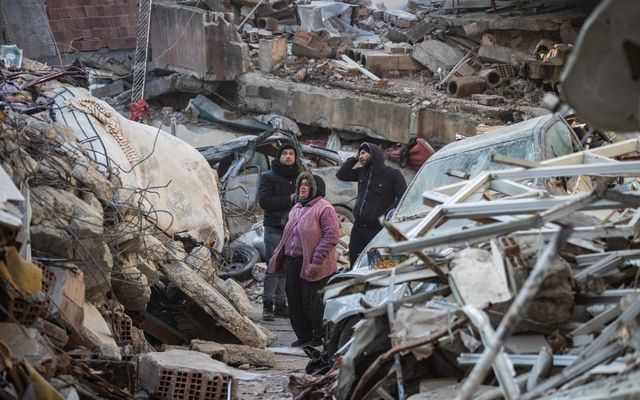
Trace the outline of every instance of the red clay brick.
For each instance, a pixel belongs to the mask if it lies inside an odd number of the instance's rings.
[[[54,38],[59,42],[69,42],[73,38],[71,32],[67,31],[53,31]]]
[[[91,31],[93,36],[97,38],[106,39],[108,39],[107,40],[112,38],[111,33],[111,28],[92,28]]]
[[[68,13],[66,9],[62,8],[51,8],[49,9],[48,10],[48,15],[50,20],[56,20],[68,18]]]
[[[94,40],[86,40],[75,42],[73,45],[74,48],[80,51],[93,51],[105,47],[105,42],[102,41],[97,39],[92,39]]]
[[[49,22],[51,30],[55,32],[59,32],[63,31],[67,28],[68,20],[50,20],[50,22]]]
[[[124,28],[126,31],[126,37],[136,37],[137,35],[137,26],[126,26],[128,27]]]
[[[60,0],[47,0],[47,9],[50,10],[56,8],[63,8],[67,6],[67,4],[71,2],[72,1]]]
[[[60,53],[67,53],[71,51],[69,45],[71,44],[68,42],[57,42],[57,48]]]
[[[131,37],[128,35],[127,28],[125,27],[112,27],[111,30],[111,38],[124,38]]]
[[[111,40],[109,43],[109,48],[113,50],[120,49],[126,49],[135,48],[136,44],[136,42],[135,38],[116,38]]]
[[[68,16],[71,18],[82,18],[86,16],[84,7],[71,7],[67,9]]]
[[[79,39],[90,38],[92,37],[92,33],[91,29],[74,29],[70,30],[70,32],[72,39],[78,40]]]
[[[108,10],[108,6],[96,5],[89,5],[91,6],[86,6],[84,7],[86,16],[89,17],[102,17],[106,15],[108,15],[107,10]]]
[[[115,16],[124,16],[136,13],[138,11],[135,9],[131,9],[131,7],[127,5],[116,5],[112,6],[113,11],[112,15]]]
[[[112,27],[125,27],[129,25],[128,17],[124,15],[119,16],[111,17],[110,18],[110,22]]]
[[[93,27],[88,19],[89,18],[80,18],[75,20],[75,27],[81,29],[92,29]]]
[[[110,25],[108,18],[102,17],[91,17],[86,19],[92,28],[103,27],[109,27]]]
[[[94,4],[100,4],[104,2],[100,0],[97,1],[95,0],[69,0],[67,4],[69,5],[78,6],[90,6]]]

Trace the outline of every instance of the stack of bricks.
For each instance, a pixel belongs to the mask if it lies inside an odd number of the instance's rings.
[[[110,50],[127,49],[132,49],[136,47],[138,0],[47,0],[46,3],[50,26],[60,52],[67,53],[78,51],[93,51],[105,48]]]

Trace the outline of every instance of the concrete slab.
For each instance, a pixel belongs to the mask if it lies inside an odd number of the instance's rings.
[[[191,342],[191,349],[195,351],[201,352],[207,354],[213,358],[220,361],[224,362],[226,358],[226,351],[225,347],[221,344],[214,342],[197,339],[193,339]]]
[[[234,80],[248,69],[249,61],[248,47],[241,39],[238,34],[231,14],[209,11],[194,7],[165,3],[154,3],[151,21],[150,43],[151,47],[152,62],[151,69],[160,69],[178,72],[201,79],[213,81],[229,81]]]
[[[416,120],[412,113],[412,106],[408,104],[396,103],[389,101],[364,97],[343,90],[318,88],[311,85],[270,78],[254,73],[247,73],[239,81],[239,93],[241,101],[248,111],[280,114],[293,119],[298,123],[354,132],[377,138],[406,143],[411,138],[412,122]]]
[[[226,129],[202,126],[190,124],[176,124],[175,136],[196,148],[218,145],[229,141],[235,139],[238,135]],[[167,131],[171,129],[167,125],[163,124],[161,120],[155,120],[150,123],[150,125]]]
[[[13,323],[0,323],[0,342],[6,345],[11,350],[13,358],[20,359],[25,359],[34,366],[38,367],[42,364],[52,362],[56,356],[48,345],[46,341],[35,328],[29,328]]]
[[[426,67],[434,73],[438,73],[438,68],[444,71],[448,71],[464,57],[464,53],[458,49],[438,40],[427,40],[415,46],[412,55],[418,62]]]
[[[101,356],[106,359],[121,360],[121,353],[108,324],[97,309],[90,303],[84,302],[84,318],[82,330],[82,336],[94,347],[98,350]]]

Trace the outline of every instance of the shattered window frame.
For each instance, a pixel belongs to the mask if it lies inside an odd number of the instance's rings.
[[[455,169],[467,173],[472,177],[483,171],[509,168],[508,165],[491,161],[491,156],[495,153],[508,155],[513,157],[533,161],[536,157],[534,134],[512,140],[486,146],[461,153],[456,154],[429,162],[420,170],[407,190],[396,211],[395,217],[399,220],[410,218],[425,214],[431,208],[423,204],[423,192],[428,189],[459,182],[460,179],[446,174],[447,169]],[[467,168],[472,159],[477,161]],[[514,147],[516,150],[507,150],[508,147]]]

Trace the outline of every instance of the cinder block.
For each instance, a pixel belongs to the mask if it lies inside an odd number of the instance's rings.
[[[87,17],[101,17],[107,15],[109,8],[110,7],[99,5],[92,5],[90,6],[85,6],[84,10]]]
[[[259,42],[259,66],[261,71],[270,73],[273,67],[287,58],[287,39],[285,35],[271,39],[261,39]]]
[[[139,363],[139,375],[141,387],[150,393],[156,398],[163,399],[188,400],[205,400],[226,399],[230,387],[232,394],[236,393],[237,384],[232,378],[226,365],[214,360],[206,354],[192,351],[171,350],[173,351],[147,353],[142,356]]]
[[[133,333],[132,335],[133,325],[132,320],[129,316],[124,313],[120,312],[105,314],[105,318],[109,320],[114,331],[114,335],[115,339],[119,346],[123,346],[132,343]]]
[[[86,17],[85,11],[85,7],[69,7],[67,10],[67,14],[69,18],[82,18]]]

